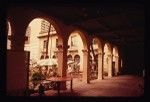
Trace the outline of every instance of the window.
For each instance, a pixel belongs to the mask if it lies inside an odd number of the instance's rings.
[[[56,56],[54,54],[52,58],[55,59],[56,59]]]
[[[72,55],[68,55],[67,58],[68,60],[72,60],[72,58],[73,60]]]
[[[45,59],[48,59],[50,57],[47,55],[46,54]]]
[[[58,39],[56,39],[56,48],[58,45]]]
[[[44,40],[43,45],[43,49],[46,49],[47,44],[47,40]]]
[[[40,59],[44,59],[44,55],[41,55]]]
[[[80,62],[80,56],[79,55],[75,55],[74,58],[75,63],[76,62]]]
[[[48,32],[49,28],[49,22],[45,20],[42,20],[41,25],[41,32]]]

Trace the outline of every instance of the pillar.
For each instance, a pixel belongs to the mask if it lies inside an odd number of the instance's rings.
[[[88,60],[89,58],[88,59],[89,53],[87,50],[82,50],[83,52],[83,82],[86,83],[90,83],[90,79],[89,79],[90,77],[89,73],[90,73]]]
[[[108,56],[108,77],[112,77],[112,55],[110,53]]]
[[[67,52],[68,46],[64,45],[65,46],[60,45],[56,48],[58,48],[57,54],[58,62],[58,75],[61,76],[66,76],[67,64]]]
[[[100,53],[98,55],[98,79],[103,79],[103,55],[104,54]]]
[[[26,52],[24,50],[24,43],[26,39],[26,38],[23,34],[24,32],[20,33],[22,34],[18,33],[14,33],[16,34],[11,37],[11,50],[7,51],[7,95],[23,96],[24,94],[25,89],[28,87],[28,68],[26,68],[26,63],[27,59]]]
[[[63,52],[62,45],[60,45],[57,52],[58,64],[58,75],[61,76],[62,76],[62,72],[63,64]]]
[[[118,74],[122,74],[121,63],[121,53],[119,49],[118,56]]]
[[[68,46],[67,41],[63,46],[63,63],[62,72],[62,76],[66,76],[67,72],[67,66],[68,68],[67,61],[67,54]]]
[[[66,75],[67,71],[66,73],[67,67],[67,49],[68,45],[67,47],[65,43],[62,47],[62,45],[60,45],[56,48],[58,48],[57,54],[58,62],[58,75],[61,77],[66,77]],[[61,89],[66,89],[66,82],[62,82],[61,85]]]
[[[118,70],[119,66],[119,60],[118,56],[115,56],[115,75],[118,75],[119,69]]]
[[[105,53],[103,53],[103,75],[104,73],[104,72],[108,72],[108,65],[107,54]]]
[[[118,57],[118,74],[121,74],[122,73],[121,68],[121,57]]]
[[[23,96],[24,94],[25,89],[29,86],[27,86],[28,80],[28,69],[26,67],[26,52],[24,50],[24,43],[26,39],[25,32],[26,34],[26,28],[28,23],[30,23],[26,20],[28,19],[20,18],[20,12],[16,12],[15,9],[11,14],[10,18],[11,18],[10,22],[12,23],[12,28],[11,28],[13,32],[12,33],[10,38],[11,42],[11,50],[8,50],[7,53],[7,80],[6,85],[7,95]],[[23,15],[23,17],[26,17],[26,15]]]

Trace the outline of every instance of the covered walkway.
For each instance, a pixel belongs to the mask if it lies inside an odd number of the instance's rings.
[[[61,91],[61,96],[77,96],[98,97],[131,97],[142,96],[144,91],[143,89],[144,83],[144,79],[141,77],[129,75],[123,75],[119,76],[110,78],[106,78],[103,80],[92,80],[90,84],[80,83],[78,79],[74,79],[73,83],[73,87],[74,91],[72,94],[69,89],[64,91]],[[58,92],[51,90],[47,90],[49,91],[45,91],[45,96],[56,96],[56,93]],[[30,96],[38,96],[38,94],[33,94]]]

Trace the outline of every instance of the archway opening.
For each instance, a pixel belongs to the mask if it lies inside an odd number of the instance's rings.
[[[41,18],[34,18],[29,24],[26,30],[26,37],[29,38],[25,41],[24,48],[25,51],[30,51],[30,57],[29,74],[29,89],[31,89],[35,91],[37,91],[40,84],[42,82],[51,77],[55,76],[59,76],[58,71],[58,64],[59,66],[58,59],[58,45],[61,44],[62,44],[62,40],[55,28],[55,27],[51,21]],[[53,86],[48,86],[45,86],[47,90]],[[45,83],[44,85],[46,85]]]
[[[108,76],[109,71],[110,63],[109,63],[111,59],[110,54],[111,56],[111,51],[110,46],[107,42],[104,46],[104,58],[103,62],[104,60],[103,65],[103,69],[104,67],[103,71],[103,75],[104,77]]]
[[[101,67],[102,68],[103,67],[99,66],[103,64],[99,61],[103,61],[99,59],[98,60],[98,55],[102,52],[101,43],[99,39],[95,37],[94,39],[93,37],[92,44],[90,47],[90,79],[93,80],[98,78],[98,70],[101,70],[100,69],[100,68],[98,69],[98,67]]]
[[[81,79],[84,77],[82,77],[84,69],[84,65],[83,63],[85,59],[84,60],[83,54],[83,50],[84,50],[88,49],[85,47],[87,46],[86,43],[84,36],[85,35],[81,32],[79,31],[75,31],[71,33],[68,39],[68,44],[69,46],[67,54],[69,56],[67,57],[72,56],[70,59],[72,60],[68,60],[67,65],[68,63],[67,76],[72,76],[74,79],[76,84],[76,80],[77,82],[77,83],[83,80]]]
[[[73,61],[73,59],[72,55],[68,55],[67,57],[67,61]]]
[[[112,66],[112,70],[113,74],[112,72],[113,75],[118,75],[119,71],[119,59],[117,47],[113,47],[113,59]]]

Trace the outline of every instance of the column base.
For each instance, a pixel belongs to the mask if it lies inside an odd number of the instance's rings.
[[[98,77],[97,81],[98,80],[101,80],[105,78],[101,77]]]

